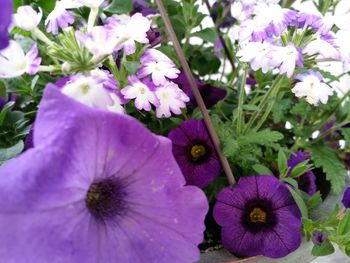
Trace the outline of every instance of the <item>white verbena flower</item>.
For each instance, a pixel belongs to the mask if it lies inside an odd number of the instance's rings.
[[[142,56],[141,60],[142,66],[138,73],[138,77],[142,78],[151,75],[152,81],[156,86],[163,85],[167,82],[167,78],[170,79],[176,79],[180,72],[176,67],[176,65],[165,55],[161,52],[155,49],[151,49]]]
[[[117,48],[118,50],[123,49],[125,54],[128,55],[135,53],[136,49],[136,42],[144,44],[148,44],[149,40],[147,37],[147,33],[150,29],[151,25],[151,20],[145,17],[141,13],[137,13],[130,17],[124,15],[120,16],[114,16],[108,19],[108,23],[105,28],[109,29],[117,38],[125,40]]]
[[[269,55],[271,66],[276,67],[274,68],[279,68],[280,74],[282,74],[286,73],[287,77],[290,78],[293,74],[296,66],[303,67],[303,56],[301,52],[300,48],[297,47],[290,43],[286,46],[273,46],[273,50],[269,53]]]
[[[305,97],[307,102],[313,105],[318,105],[319,102],[326,104],[329,96],[333,95],[333,91],[330,86],[323,82],[323,79],[320,73],[314,71],[310,69],[305,74],[299,74],[294,77],[300,81],[292,88],[292,92],[299,98]]]
[[[156,97],[155,93],[151,89],[151,81],[144,80],[142,83],[136,76],[130,76],[128,79],[130,85],[127,86],[121,90],[121,92],[124,96],[125,99],[135,99],[135,107],[140,110],[144,110],[149,111],[151,110],[151,104],[158,106],[159,104],[158,100]]]
[[[43,14],[41,9],[39,7],[39,12],[36,12],[31,6],[27,5],[25,6],[21,6],[17,9],[17,13],[15,13],[13,17],[14,21],[14,24],[18,27],[26,31],[30,31],[37,27],[41,20]]]
[[[237,53],[237,58],[238,56],[240,60],[244,62],[249,62],[253,70],[256,71],[261,68],[263,73],[265,73],[270,70],[272,69],[270,65],[270,59],[267,55],[272,51],[272,47],[273,48],[271,44],[267,42],[249,42],[246,46],[242,47]]]
[[[108,91],[104,86],[103,82],[96,77],[90,76],[79,75],[69,82],[62,88],[62,92],[68,96],[86,105],[91,107],[96,108],[107,110],[114,112],[124,113],[124,108],[120,105],[120,101],[117,97],[111,96],[112,92]]]
[[[339,57],[339,52],[335,46],[333,45],[328,41],[319,36],[314,40],[307,44],[305,48],[303,49],[303,53],[305,53],[311,56],[314,55],[318,54],[323,58],[327,58],[338,59]]]
[[[158,105],[156,110],[156,114],[158,118],[161,118],[162,116],[169,117],[171,116],[171,112],[177,115],[181,114],[181,109],[186,107],[186,103],[190,100],[188,96],[178,87],[178,85],[172,82],[167,82],[164,86],[158,87],[156,91],[156,95],[159,101],[159,105]]]
[[[39,68],[42,59],[38,56],[38,49],[35,43],[26,55],[21,47],[15,40],[11,40],[8,47],[0,51],[0,78],[14,78],[20,76],[25,73],[32,75],[36,74]]]
[[[82,42],[85,46],[90,52],[93,56],[95,60],[108,55],[112,54],[116,47],[118,38],[103,26],[96,26],[92,28],[90,32],[84,35],[79,32],[75,33],[80,42]]]
[[[73,14],[69,11],[66,9],[71,8],[79,7],[80,6],[73,3],[65,1],[57,1],[54,9],[48,16],[45,22],[45,24],[47,27],[47,32],[51,32],[52,34],[57,35],[58,33],[59,28],[63,29],[68,27],[69,25],[74,23],[74,18]]]

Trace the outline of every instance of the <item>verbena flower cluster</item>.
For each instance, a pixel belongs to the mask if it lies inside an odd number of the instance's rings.
[[[12,263],[81,262],[217,262],[221,252],[227,249],[232,255],[232,259],[260,256],[290,261],[302,246],[313,248],[302,257],[330,255],[337,247],[350,257],[350,192],[349,181],[350,159],[350,51],[349,47],[350,19],[350,2],[346,0],[335,1],[251,0],[219,0],[204,4],[200,1],[92,0],[2,1],[0,5],[0,233],[0,261]],[[173,29],[190,68],[191,73],[173,47]],[[173,28],[166,24],[156,2],[163,2]]]
[[[232,4],[231,11],[238,20],[239,24],[233,27],[232,34],[233,38],[237,40],[240,46],[237,55],[242,62],[249,62],[253,70],[261,69],[264,74],[270,71],[280,74],[286,74],[288,78],[293,78],[299,81],[292,91],[298,98],[305,98],[310,104],[315,105],[321,103],[325,104],[334,91],[325,81],[323,76],[316,70],[307,68],[318,68],[318,62],[326,59],[339,61],[343,62],[346,68],[350,60],[349,53],[342,43],[344,39],[343,35],[346,31],[348,26],[344,26],[344,20],[348,19],[347,15],[340,16],[347,8],[347,1],[342,1],[336,6],[333,17],[325,17],[320,13],[315,13],[304,11],[298,11],[293,9],[280,7],[277,1],[236,1]],[[339,29],[336,34],[332,30],[333,24]]]

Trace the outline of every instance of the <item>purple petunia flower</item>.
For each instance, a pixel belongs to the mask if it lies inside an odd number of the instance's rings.
[[[131,14],[140,13],[144,16],[152,15],[157,14],[157,11],[154,9],[150,8],[149,4],[144,0],[133,0],[133,9],[131,13]]]
[[[217,154],[211,141],[210,137],[203,121],[190,119],[191,120],[184,121],[181,125],[170,132],[168,136],[172,141],[173,145],[173,153],[177,162],[179,165],[184,175],[188,185],[195,185],[199,187],[204,188],[216,178],[220,175],[221,167]]]
[[[316,177],[312,171],[309,171],[295,179],[297,180],[299,189],[305,192],[311,196],[317,191],[316,181]],[[300,163],[305,161],[310,158],[310,154],[299,151],[298,151],[291,155],[291,156],[287,163],[290,169],[289,170],[290,172]]]
[[[328,234],[325,233],[317,230],[313,232],[312,236],[312,240],[313,244],[318,246],[322,245],[324,241],[328,238]]]
[[[33,139],[34,131],[34,125],[33,123],[32,127],[31,127],[29,132],[25,139],[24,143],[25,145],[25,149],[27,150],[34,147]]]
[[[215,23],[218,18],[219,13],[218,15],[220,9],[230,9],[230,5],[231,5],[233,1],[231,0],[219,0],[215,2],[211,8],[210,13],[210,15]],[[221,28],[226,28],[231,26],[237,21],[232,15],[230,11],[225,15],[225,16],[219,26]]]
[[[10,0],[2,0],[1,2],[0,15],[0,50],[1,50],[5,48],[9,45],[9,41],[8,28],[10,26],[12,17],[12,1]]]
[[[239,181],[235,186],[225,188],[218,194],[217,201],[214,207],[214,217],[217,223],[222,227],[221,232],[222,240],[224,247],[234,254],[241,256],[250,256],[261,255],[272,258],[278,258],[283,257],[297,249],[301,243],[301,214],[294,200],[286,186],[273,176],[265,175],[257,176],[241,177]]]
[[[64,95],[56,88],[48,86],[45,91],[35,123],[34,141],[35,147],[25,152],[15,160],[9,162],[0,168],[0,230],[2,234],[0,240],[0,258],[6,258],[13,262],[63,262],[70,263],[83,262],[87,263],[100,262],[193,262],[199,259],[199,251],[197,245],[203,240],[204,218],[208,210],[208,205],[205,195],[198,188],[191,186],[184,186],[185,181],[178,166],[171,153],[171,142],[167,139],[153,134],[133,118],[118,114],[89,108]]]
[[[344,193],[343,197],[342,202],[345,208],[350,208],[350,187],[348,187],[344,192]]]
[[[202,96],[205,103],[206,107],[211,107],[221,100],[225,98],[227,94],[227,92],[223,89],[214,86],[210,84],[204,83],[197,79],[196,78],[196,83]],[[173,80],[186,94],[190,99],[190,100],[187,105],[190,108],[195,108],[197,105],[192,89],[186,76],[184,72],[181,72],[178,77],[177,79]]]
[[[147,37],[149,41],[150,47],[152,48],[156,46],[161,43],[161,34],[160,32],[156,30],[151,27],[149,31],[145,34],[147,34]]]

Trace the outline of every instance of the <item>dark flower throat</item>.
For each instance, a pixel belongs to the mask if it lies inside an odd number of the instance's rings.
[[[116,215],[121,212],[122,206],[122,191],[120,182],[112,179],[107,179],[102,181],[92,183],[86,195],[85,202],[87,207],[93,216],[98,219],[107,219],[112,217]]]
[[[258,199],[254,199],[247,202],[245,206],[243,214],[241,220],[242,225],[250,232],[255,233],[273,230],[277,223],[277,218],[275,212],[273,211],[271,202],[267,200]]]

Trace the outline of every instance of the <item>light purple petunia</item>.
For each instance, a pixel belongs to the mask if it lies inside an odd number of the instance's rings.
[[[9,41],[8,28],[10,26],[12,17],[12,1],[10,0],[2,0],[1,2],[0,15],[0,50],[1,50],[5,48],[9,45]]]
[[[344,192],[344,193],[343,197],[342,202],[345,208],[350,208],[350,187],[348,187]]]
[[[34,140],[34,147],[0,168],[0,258],[12,263],[63,262],[67,263],[124,262],[193,262],[199,259],[199,251],[197,245],[203,240],[204,218],[208,210],[208,205],[205,195],[198,188],[191,186],[184,187],[185,181],[178,166],[171,153],[171,144],[168,139],[154,135],[133,118],[127,116],[89,108],[67,97],[56,88],[48,86],[45,91],[35,123]]]
[[[305,192],[311,196],[316,193],[317,189],[316,182],[316,177],[312,171],[308,171],[297,178],[295,179],[297,180],[299,189]],[[291,156],[287,163],[288,163],[290,173],[298,164],[299,164],[309,159],[311,154],[300,151],[298,151],[291,155]]]
[[[292,196],[286,186],[273,176],[265,175],[255,176],[241,177],[236,186],[224,188],[218,195],[217,202],[214,207],[214,217],[217,223],[222,227],[221,232],[221,236],[224,247],[234,254],[241,256],[250,256],[261,255],[272,258],[281,258],[294,251],[301,245],[301,214]]]
[[[177,162],[179,165],[184,175],[188,185],[194,185],[203,188],[210,184],[213,180],[219,176],[221,171],[221,166],[216,152],[204,123],[203,120],[195,120],[191,119],[183,122],[181,125],[170,132],[168,136],[172,141],[173,145],[173,153]]]

